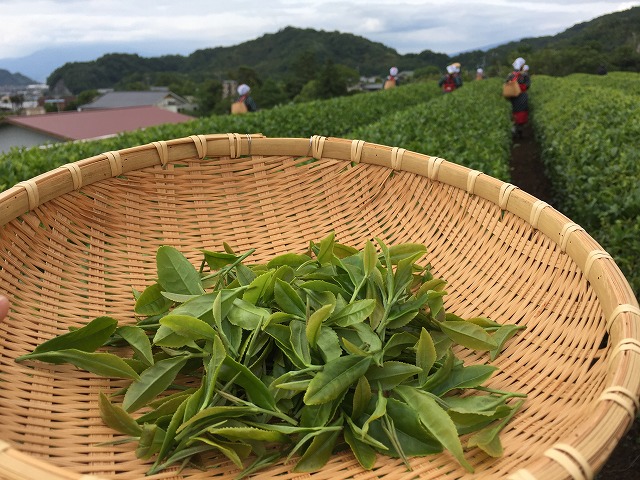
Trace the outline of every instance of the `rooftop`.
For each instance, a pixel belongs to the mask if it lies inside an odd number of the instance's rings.
[[[164,101],[167,97],[170,97],[179,103],[187,103],[187,101],[179,96],[167,90],[153,90],[151,91],[121,91],[107,92],[92,102],[81,106],[79,110],[104,109],[108,109],[125,107],[146,106],[157,105]]]
[[[192,120],[193,117],[152,106],[117,108],[111,109],[53,113],[41,115],[27,116],[13,116],[5,117],[2,121],[46,134],[64,140],[76,140],[96,138],[163,124],[174,123],[181,123]]]

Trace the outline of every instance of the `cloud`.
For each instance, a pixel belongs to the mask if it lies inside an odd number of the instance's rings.
[[[329,0],[277,0],[268,2],[253,0],[215,3],[205,0],[185,0],[179,2],[164,0],[38,0],[26,3],[21,0],[0,0],[3,22],[0,32],[0,58],[23,56],[43,48],[59,45],[117,43],[149,50],[167,48],[166,54],[176,53],[187,54],[202,48],[235,45],[290,26],[352,33],[382,43],[402,53],[417,53],[428,50],[449,54],[524,38],[556,34],[574,25],[608,13],[638,6],[640,2],[595,0],[520,1],[506,0],[459,1],[454,5],[428,0],[355,0],[348,2]]]

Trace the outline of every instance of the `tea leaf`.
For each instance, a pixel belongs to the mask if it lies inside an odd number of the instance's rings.
[[[486,427],[485,429],[481,430],[470,437],[467,444],[469,448],[477,446],[491,456],[496,457],[502,456],[503,452],[502,445],[500,441],[499,435],[502,430],[524,403],[524,401],[519,401],[514,406],[510,414],[505,418],[496,426]]]
[[[438,320],[442,317],[444,317],[444,304],[443,297],[448,292],[442,291],[438,291],[430,290],[426,292],[427,298],[427,303],[429,307],[431,315],[434,320]]]
[[[185,315],[174,315],[170,314],[160,319],[160,324],[170,329],[174,332],[183,337],[192,341],[203,340],[212,341],[216,336],[215,330],[207,323],[197,318]]]
[[[333,258],[333,250],[335,242],[335,232],[331,231],[325,238],[321,240],[319,247],[319,251],[317,255],[317,260],[321,266],[332,262]]]
[[[490,359],[495,360],[502,350],[507,341],[510,339],[520,330],[526,329],[526,326],[514,325],[501,325],[493,334],[493,340],[498,346],[490,351]]]
[[[158,282],[164,290],[172,293],[198,295],[205,293],[200,280],[200,276],[195,268],[183,254],[173,247],[169,246],[160,246],[157,251],[156,258],[158,277]]]
[[[344,434],[344,438],[360,465],[367,470],[371,470],[375,466],[376,460],[376,453],[375,449],[359,439],[354,433],[351,428],[346,428],[343,433]]]
[[[432,374],[427,376],[426,381],[420,386],[426,390],[430,390],[436,387],[445,381],[450,374],[454,366],[455,356],[450,348],[449,348],[443,359],[441,366]]]
[[[414,347],[418,343],[419,338],[408,332],[401,332],[399,333],[394,333],[387,341],[383,348],[384,354],[384,358],[387,359],[394,358],[402,354],[402,352],[406,349]]]
[[[311,348],[315,348],[320,331],[324,321],[329,318],[335,307],[335,304],[328,304],[317,310],[308,318],[306,329],[306,338]]]
[[[268,430],[252,427],[212,427],[207,429],[208,434],[219,435],[228,439],[229,440],[240,440],[259,441],[270,442],[287,443],[290,441],[288,436],[273,430]]]
[[[343,327],[347,327],[354,324],[363,322],[374,310],[376,303],[376,301],[372,299],[365,299],[363,300],[356,300],[346,305],[342,310],[338,311],[331,317],[330,322]]]
[[[166,325],[160,325],[154,336],[152,343],[156,346],[175,348],[179,348],[187,346],[193,347],[197,347],[192,339],[181,335],[175,332],[173,329]]]
[[[325,325],[320,328],[320,333],[317,339],[316,347],[325,363],[335,359],[342,355],[342,351],[340,344],[339,337],[332,328]]]
[[[461,397],[455,396],[447,396],[444,400],[450,410],[462,413],[471,413],[494,412],[496,408],[505,403],[509,397],[508,395],[499,396],[493,395],[472,395],[470,396]]]
[[[321,371],[317,373],[311,382],[303,400],[308,405],[318,405],[332,400],[338,397],[362,376],[368,369],[372,361],[371,357],[361,357],[353,355],[349,355],[335,359],[326,363]]]
[[[182,424],[178,423],[175,430],[177,440],[185,437],[185,432],[196,430],[199,431],[207,428],[207,426],[212,425],[219,420],[242,417],[248,415],[252,415],[259,413],[259,409],[255,407],[239,406],[211,406],[204,409],[197,413]],[[179,409],[176,414],[181,410]],[[185,405],[186,408],[186,400]]]
[[[466,321],[477,325],[483,328],[495,327],[499,327],[502,325],[488,318],[484,317],[474,317],[472,318],[468,318]]]
[[[355,389],[352,405],[352,414],[353,418],[359,418],[364,412],[369,402],[372,397],[372,393],[370,385],[366,377],[364,376],[359,379]]]
[[[413,387],[405,386],[398,386],[395,390],[410,407],[417,412],[420,421],[426,428],[446,449],[450,451],[462,466],[468,471],[473,473],[474,469],[464,457],[462,446],[458,437],[455,425],[444,409],[427,393]]]
[[[391,245],[388,250],[392,266],[393,265],[397,265],[400,261],[408,258],[412,258],[416,259],[421,257],[427,253],[427,249],[425,245],[421,244],[411,243],[403,243],[405,244]]]
[[[256,305],[269,289],[270,284],[273,276],[273,271],[267,271],[267,272],[256,277],[249,283],[247,289],[244,291],[242,299],[250,304]],[[248,269],[249,272],[252,272]]]
[[[378,260],[378,255],[374,245],[370,240],[367,240],[364,247],[363,256],[363,263],[364,273],[367,278],[373,271],[376,268]]]
[[[482,327],[465,321],[444,321],[437,324],[447,336],[457,343],[468,348],[484,351],[492,350],[498,347],[496,342]]]
[[[146,405],[155,409],[137,417],[137,423],[141,424],[158,421],[161,417],[172,416],[184,401],[185,399],[190,398],[194,392],[193,391],[188,393],[176,396],[162,403],[155,407],[151,407],[154,402],[150,402]]]
[[[221,367],[227,354],[221,339],[218,335],[216,335],[211,346],[211,356],[209,360],[205,365],[205,369],[206,379],[204,395],[201,409],[205,408],[210,402],[215,390],[217,378]]]
[[[157,315],[168,311],[173,302],[169,299],[162,295],[163,287],[158,283],[154,283],[143,290],[137,299],[135,305],[134,310],[137,315],[148,316]]]
[[[138,374],[121,358],[113,354],[107,353],[99,353],[87,352],[75,349],[64,349],[66,350],[43,352],[45,353],[30,354],[28,358],[44,362],[56,364],[69,363],[81,369],[103,376],[108,377],[125,378],[134,380],[139,378]]]
[[[362,437],[366,436],[370,425],[372,422],[382,417],[386,414],[387,402],[387,398],[384,391],[382,387],[378,383],[378,392],[375,409],[373,413],[367,418],[362,427]]]
[[[70,332],[56,336],[40,344],[30,353],[17,358],[17,362],[30,358],[35,354],[57,351],[57,350],[74,349],[88,352],[92,352],[104,345],[115,330],[118,322],[114,318],[104,316],[98,317],[82,327]]]
[[[239,327],[245,330],[255,330],[260,329],[263,323],[267,321],[270,315],[270,311],[266,308],[258,307],[242,299],[235,299],[232,306],[229,310],[227,317],[230,323]]]
[[[336,410],[340,405],[340,401],[342,397],[337,397],[336,399],[319,405],[304,405],[300,410],[300,427],[315,428],[324,427],[331,421],[332,417]]]
[[[301,254],[289,253],[279,255],[271,259],[267,264],[267,268],[271,269],[279,267],[284,265],[293,267],[294,269],[299,267],[312,260],[310,256]]]
[[[511,409],[509,406],[503,405],[497,408],[492,412],[464,413],[457,412],[452,410],[448,410],[448,414],[455,424],[459,435],[463,435],[472,432],[476,432],[494,422],[495,420],[504,418],[510,413]]]
[[[214,447],[233,462],[239,469],[243,468],[243,459],[247,457],[251,452],[252,447],[247,444],[242,444],[233,442],[225,442],[220,440],[216,440],[206,437],[194,437],[193,442],[198,441]]]
[[[432,337],[426,329],[422,327],[419,340],[416,346],[416,364],[421,370],[418,374],[418,382],[420,385],[424,385],[431,370],[437,358],[435,347]]]
[[[208,293],[197,296],[180,305],[177,306],[170,312],[175,315],[187,315],[198,318],[203,319],[204,316],[212,315],[213,303],[218,295],[217,291],[216,293]]]
[[[423,370],[415,365],[405,363],[397,361],[387,361],[380,366],[374,365],[370,367],[365,376],[370,383],[374,385],[379,383],[382,390],[392,390],[407,379],[419,374]]]
[[[146,333],[142,328],[134,326],[121,326],[116,331],[131,347],[137,355],[147,366],[151,366],[154,362],[151,343]]]
[[[144,406],[167,388],[173,381],[180,370],[188,360],[188,356],[180,356],[158,361],[142,373],[138,380],[134,381],[128,388],[123,401],[123,408],[128,412],[135,411]]]
[[[293,469],[294,472],[311,472],[319,470],[327,463],[333,452],[333,449],[340,435],[341,430],[335,430],[322,433],[314,437],[311,443]]]
[[[419,296],[425,294],[430,290],[434,291],[439,292],[443,291],[447,284],[446,280],[439,278],[434,278],[423,283],[417,291],[415,296]]]
[[[306,308],[302,300],[296,291],[292,288],[290,284],[280,279],[277,279],[274,288],[274,294],[275,300],[280,308],[285,312],[296,316],[300,318],[305,318],[306,314]]]
[[[227,381],[232,380],[239,385],[243,387],[251,401],[257,405],[265,409],[276,412],[278,411],[273,397],[264,383],[257,377],[245,366],[237,362],[227,355],[224,360],[219,375],[221,379]]]
[[[142,433],[140,436],[138,445],[135,452],[137,458],[146,460],[150,458],[159,451],[165,438],[166,432],[155,424],[144,424],[142,428]]]
[[[387,417],[392,421],[394,428],[396,437],[402,447],[403,453],[407,456],[422,456],[442,452],[443,448],[441,444],[431,436],[419,420],[417,412],[407,405],[407,404],[391,397],[387,401]],[[396,457],[401,456],[385,432],[381,421],[377,421],[372,423],[369,430],[369,434],[378,441],[384,444],[387,448],[381,452]]]
[[[473,388],[481,385],[499,368],[489,365],[472,365],[470,366],[462,366],[453,368],[447,378],[440,384],[431,388],[430,391],[437,396],[441,396],[454,389],[463,388]]]
[[[112,404],[104,393],[100,391],[99,400],[99,408],[101,417],[106,425],[121,433],[135,437],[139,437],[142,433],[142,429],[135,419],[128,414],[122,407]]]
[[[296,354],[304,363],[305,367],[311,365],[311,360],[310,345],[307,334],[307,327],[304,322],[297,320],[292,320],[289,325],[291,330],[290,344],[292,349]]]
[[[318,292],[330,292],[336,295],[340,295],[344,297],[348,296],[347,291],[339,285],[322,280],[310,280],[302,283],[299,286],[300,289],[308,290]]]
[[[345,418],[351,431],[356,437],[360,441],[381,451],[387,451],[388,449],[386,445],[380,442],[367,433],[366,433],[349,417],[345,415]],[[346,431],[342,433],[346,433]]]
[[[233,264],[239,257],[233,254],[224,252],[218,252],[206,250],[202,250],[203,255],[205,260],[209,266],[213,270],[218,270],[230,264]]]

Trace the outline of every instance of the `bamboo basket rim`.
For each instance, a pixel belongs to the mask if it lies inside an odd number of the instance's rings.
[[[458,189],[498,205],[501,210],[515,215],[545,235],[575,262],[594,291],[605,319],[612,348],[607,358],[608,380],[583,428],[549,448],[542,456],[513,472],[508,478],[512,480],[561,478],[590,479],[601,467],[621,437],[630,427],[639,409],[640,387],[638,380],[640,368],[640,308],[631,288],[613,259],[584,229],[548,204],[523,191],[514,185],[444,159],[393,147],[363,141],[314,135],[310,138],[268,138],[258,133],[248,134],[228,133],[199,135],[161,141],[105,153],[70,163],[15,185],[0,194],[0,227],[51,200],[89,185],[138,170],[180,161],[186,158],[204,159],[214,157],[236,158],[257,156],[286,155],[318,159],[331,158],[353,165],[364,163],[387,168],[392,172],[409,172]],[[0,436],[0,479],[8,471],[11,479],[38,478],[45,480],[98,480],[97,476],[76,474],[20,451],[19,446],[5,442]]]

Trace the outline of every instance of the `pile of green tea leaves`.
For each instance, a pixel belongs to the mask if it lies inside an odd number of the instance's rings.
[[[464,456],[465,448],[478,447],[494,458],[503,455],[499,434],[523,403],[525,395],[483,387],[497,368],[489,364],[465,365],[453,352],[456,345],[485,352],[492,361],[522,326],[498,323],[484,317],[464,319],[444,311],[445,280],[433,277],[430,266],[417,263],[428,253],[425,245],[409,243],[387,246],[379,239],[367,242],[361,251],[336,242],[333,232],[318,243],[310,242],[307,253],[285,253],[264,264],[249,264],[250,251],[238,255],[226,244],[223,252],[205,251],[199,270],[176,248],[164,245],[156,251],[157,281],[135,294],[135,321],[119,326],[114,317],[98,317],[82,327],[48,340],[17,359],[69,364],[103,376],[128,379],[127,387],[109,395],[100,393],[100,414],[106,424],[126,436],[120,442],[137,442],[137,457],[154,462],[147,473],[154,474],[168,467],[194,465],[206,469],[203,458],[224,455],[237,466],[242,477],[279,461],[295,459],[294,471],[309,472],[321,469],[335,452],[349,448],[365,470],[374,468],[378,454],[401,458],[410,469],[409,458],[448,450],[468,472],[474,469]]]

